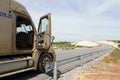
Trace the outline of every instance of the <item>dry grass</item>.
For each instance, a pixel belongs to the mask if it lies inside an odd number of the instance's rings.
[[[119,63],[120,61],[120,49],[115,49],[111,54],[103,59],[104,62],[109,63]]]
[[[74,75],[74,80],[120,80],[120,66],[119,68],[120,64],[120,63],[118,64],[119,63],[115,64],[111,64],[110,62],[110,64],[102,62],[98,63],[100,64],[96,64],[92,65],[90,69],[86,71],[82,72],[75,72]]]
[[[91,68],[83,72],[81,72],[79,71],[74,73],[74,80],[120,80],[120,50],[118,49],[115,50],[108,56],[96,64],[91,65]]]

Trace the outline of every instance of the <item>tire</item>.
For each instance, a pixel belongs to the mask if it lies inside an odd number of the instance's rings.
[[[38,70],[43,73],[47,73],[53,69],[52,61],[53,63],[51,55],[48,53],[44,53],[39,59],[38,66]]]

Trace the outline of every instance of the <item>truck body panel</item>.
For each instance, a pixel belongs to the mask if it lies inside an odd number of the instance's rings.
[[[40,65],[42,65],[44,61],[40,61],[42,57],[43,58],[48,57],[49,59],[49,63],[51,63],[56,60],[55,51],[52,49],[51,44],[52,44],[51,39],[51,15],[50,13],[45,15],[40,18],[39,26],[38,27],[38,31],[37,31],[31,18],[28,12],[24,6],[19,3],[15,0],[0,0],[0,78],[3,77],[26,71],[31,70],[37,70]],[[42,66],[43,71],[45,71],[45,66]],[[46,63],[48,63],[47,61]]]
[[[23,6],[14,0],[1,0],[0,3],[0,39],[1,37],[0,42],[0,56],[9,55],[20,54],[24,54],[33,53],[35,46],[34,42],[33,44],[33,48],[31,49],[25,50],[27,49],[23,50],[20,50],[16,49],[16,42],[15,44],[16,40],[16,24],[17,26],[16,21],[17,16],[23,16],[21,17],[25,16],[25,18],[28,18],[30,20],[32,27],[34,31],[34,39],[35,41],[36,34],[36,30],[35,28],[32,20],[24,6]]]
[[[0,55],[5,55],[9,53],[10,55],[11,49],[11,42],[12,36],[11,38],[12,34],[11,36],[12,32],[11,34],[12,27],[11,29],[12,23],[11,24],[12,20],[11,16],[13,15],[9,14],[8,8],[9,10],[9,5],[5,5],[5,4],[9,4],[9,0],[1,0],[0,3]]]

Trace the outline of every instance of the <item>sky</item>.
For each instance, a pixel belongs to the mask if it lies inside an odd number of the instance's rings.
[[[42,16],[50,12],[52,15],[52,35],[55,36],[55,41],[78,41],[83,40],[92,41],[111,40],[120,40],[120,0],[17,0],[21,3],[26,7],[32,18],[37,29],[39,21],[39,18]]]

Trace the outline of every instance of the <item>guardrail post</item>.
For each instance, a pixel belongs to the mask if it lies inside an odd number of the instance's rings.
[[[94,53],[92,53],[92,57],[93,59],[92,60],[94,61]]]
[[[54,68],[53,79],[56,80],[57,80],[57,62],[55,60],[54,64]]]
[[[81,68],[83,65],[83,56],[81,55],[80,59],[81,57]]]
[[[102,55],[102,51],[100,52],[99,53],[99,57],[103,56]]]

